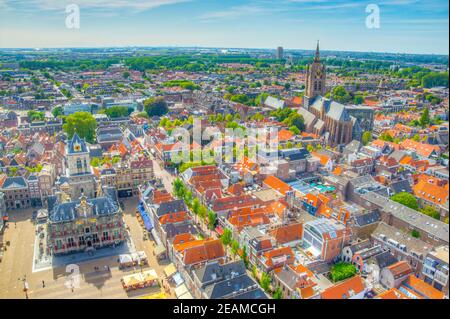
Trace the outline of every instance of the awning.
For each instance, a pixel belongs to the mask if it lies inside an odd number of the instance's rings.
[[[151,231],[153,228],[150,218],[147,213],[144,207],[140,204],[138,205],[138,209],[139,211],[141,216],[147,231]]]
[[[131,255],[127,254],[123,254],[119,255],[119,260],[120,264],[131,264],[133,263],[133,259],[132,259]]]
[[[164,273],[168,278],[169,278],[173,276],[177,271],[176,267],[175,266],[172,262],[171,264],[169,264],[166,268],[165,266]]]

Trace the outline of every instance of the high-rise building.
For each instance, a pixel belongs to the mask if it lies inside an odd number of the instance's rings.
[[[283,59],[284,57],[284,51],[283,46],[282,48],[281,46],[277,48],[276,53],[276,59]]]

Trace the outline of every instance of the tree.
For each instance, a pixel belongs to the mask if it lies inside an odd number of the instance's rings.
[[[273,299],[282,299],[282,291],[280,287],[277,287],[277,288],[273,294]]]
[[[203,220],[206,218],[207,214],[207,208],[205,206],[201,205],[199,209],[199,211],[198,215],[202,221]]]
[[[357,105],[363,104],[364,102],[364,97],[361,95],[356,95],[354,98],[354,103]]]
[[[439,211],[438,211],[434,208],[431,206],[425,206],[424,208],[419,211],[422,212],[422,213],[435,219],[440,220],[440,216],[441,218]]]
[[[241,257],[244,263],[246,268],[248,268],[249,264],[248,256],[247,253],[247,249],[245,245],[242,250],[242,252]]]
[[[63,126],[63,130],[68,134],[69,139],[72,138],[75,132],[82,138],[86,139],[90,143],[95,143],[95,132],[97,125],[96,121],[92,114],[88,112],[76,112],[66,117],[66,122]]]
[[[365,144],[365,146],[369,144],[372,140],[372,133],[369,131],[365,131],[362,136],[362,142],[364,146]]]
[[[421,116],[419,120],[419,124],[423,127],[421,128],[426,128],[430,123],[431,122],[430,119],[429,109],[427,108],[425,108],[425,109]]]
[[[126,117],[130,115],[133,111],[133,108],[131,108],[124,106],[113,106],[109,108],[108,107],[105,111],[105,114],[109,116],[111,118],[115,118]]]
[[[289,131],[291,131],[294,135],[298,135],[300,134],[300,130],[295,126],[291,126],[289,129]]]
[[[270,276],[267,273],[263,272],[261,277],[260,284],[261,288],[266,292],[269,292],[270,290],[270,286],[271,280]]]
[[[420,238],[420,232],[414,229],[413,231],[412,229],[411,236],[415,238]]]
[[[59,116],[61,116],[65,113],[63,113],[63,108],[60,106],[56,107],[52,110],[52,113],[55,118]]]
[[[356,268],[353,264],[349,263],[340,262],[334,265],[333,265],[330,272],[333,282],[337,282],[354,276],[357,272]]]
[[[43,112],[32,110],[31,110],[27,112],[27,115],[31,122],[38,121],[43,121],[45,118],[45,113]]]
[[[217,217],[216,213],[210,210],[208,213],[208,227],[210,230],[214,230],[217,218]]]
[[[233,239],[231,245],[231,250],[233,255],[233,259],[237,254],[238,252],[240,247],[238,241],[234,240]]]
[[[180,199],[184,198],[184,197],[186,190],[185,186],[181,179],[179,178],[177,178],[173,183],[173,188],[175,196]]]
[[[405,192],[401,192],[396,194],[391,197],[391,200],[395,201],[403,205],[415,210],[418,210],[419,207],[417,199],[415,196],[409,193]]]
[[[184,202],[189,206],[187,207],[191,207],[192,205],[193,195],[191,191],[186,191],[183,197]]]
[[[192,203],[192,212],[195,214],[193,215],[198,215],[200,208],[201,204],[198,198],[194,198],[193,202]]]
[[[393,142],[394,140],[392,136],[386,132],[383,132],[379,137],[379,139],[384,141]]]
[[[100,162],[99,158],[97,157],[93,157],[91,160],[90,164],[92,165],[90,166],[97,167],[98,167]]]
[[[336,87],[332,89],[333,97],[334,100],[341,103],[345,103],[350,102],[352,98],[351,96],[343,86],[336,86]]]
[[[167,104],[163,98],[164,97],[152,97],[144,101],[144,108],[147,113],[150,117],[155,116],[162,116],[168,113],[169,110]]]
[[[130,72],[126,71],[124,72],[123,73],[123,77],[124,79],[128,79],[130,76]]]
[[[232,241],[232,233],[230,229],[226,228],[227,229],[224,229],[223,233],[220,238],[222,243],[225,247],[230,245]]]

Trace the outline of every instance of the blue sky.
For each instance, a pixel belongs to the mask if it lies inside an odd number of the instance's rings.
[[[188,46],[273,48],[280,46],[290,49],[314,49],[316,41],[320,39],[322,49],[335,50],[448,54],[449,48],[448,0],[238,0],[0,0],[0,47],[85,47],[108,46]],[[65,27],[66,4],[78,4],[80,11],[80,29],[69,29]],[[380,9],[380,29],[367,29],[365,22],[368,13],[364,10],[368,4],[376,4]]]

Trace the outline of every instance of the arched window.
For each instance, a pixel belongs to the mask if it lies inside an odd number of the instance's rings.
[[[78,158],[77,161],[77,169],[79,173],[82,169],[82,163],[80,158]]]

